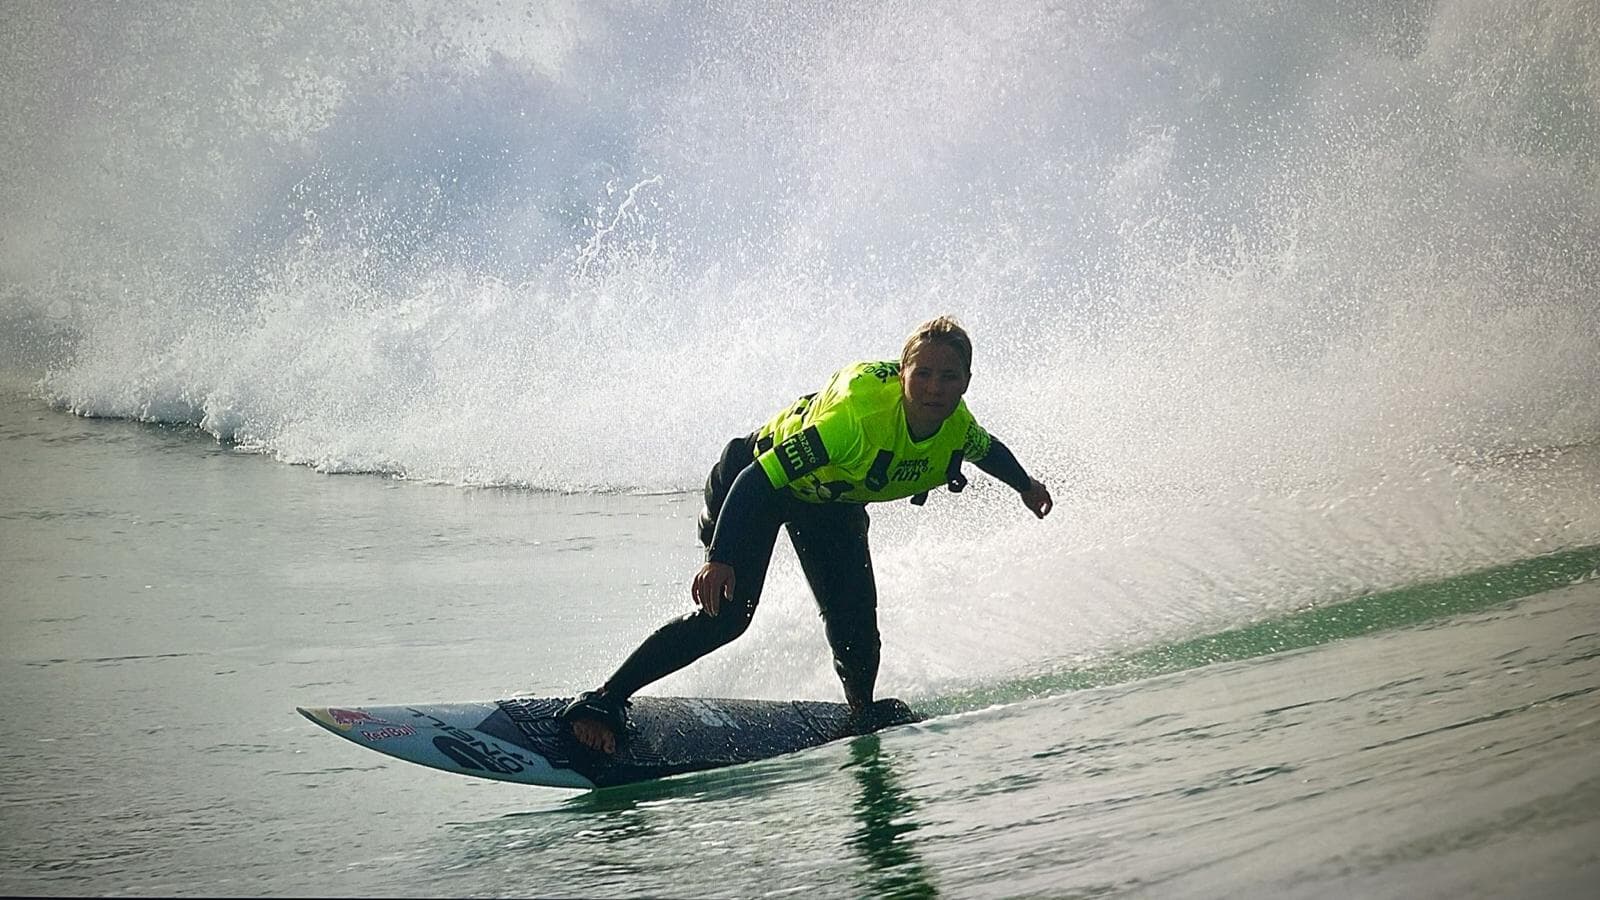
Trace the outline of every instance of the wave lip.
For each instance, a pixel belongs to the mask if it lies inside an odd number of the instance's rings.
[[[1591,546],[1504,564],[1432,582],[1410,585],[1317,607],[1236,628],[1122,654],[1084,666],[1075,666],[919,703],[917,707],[927,715],[941,715],[1080,690],[1144,680],[1203,667],[1303,649],[1373,633],[1418,626],[1565,587],[1596,582],[1600,577],[1600,546]]]

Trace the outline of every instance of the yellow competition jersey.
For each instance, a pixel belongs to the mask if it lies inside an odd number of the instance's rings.
[[[964,460],[979,461],[990,451],[990,437],[969,412],[963,399],[937,432],[925,441],[913,442],[907,429],[899,377],[899,361],[853,363],[834,374],[822,392],[801,398],[757,431],[756,458],[774,487],[787,487],[801,500],[818,503],[837,501],[863,503],[900,499],[945,486]]]

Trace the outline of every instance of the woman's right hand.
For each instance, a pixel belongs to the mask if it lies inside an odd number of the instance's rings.
[[[717,616],[722,599],[731,599],[735,581],[734,569],[729,565],[718,562],[706,562],[693,579],[691,592],[695,602],[711,616]]]

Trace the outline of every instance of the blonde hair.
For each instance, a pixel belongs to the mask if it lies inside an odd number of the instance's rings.
[[[911,356],[922,347],[931,343],[943,344],[952,348],[961,358],[967,370],[967,374],[971,374],[972,348],[971,340],[965,329],[951,316],[943,315],[921,324],[907,340],[902,351],[901,364],[903,368],[909,366]]]

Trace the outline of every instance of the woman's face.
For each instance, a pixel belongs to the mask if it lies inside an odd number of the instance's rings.
[[[912,352],[901,371],[902,394],[908,423],[915,431],[928,432],[935,430],[955,411],[970,382],[970,374],[958,351],[946,344],[929,341],[920,345]]]

